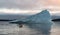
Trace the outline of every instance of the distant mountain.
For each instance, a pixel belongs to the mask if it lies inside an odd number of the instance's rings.
[[[60,16],[56,15],[52,15],[52,17],[51,17],[53,21],[60,21]]]
[[[29,15],[25,15],[13,14],[0,14],[0,20],[11,20],[20,19],[25,18]]]

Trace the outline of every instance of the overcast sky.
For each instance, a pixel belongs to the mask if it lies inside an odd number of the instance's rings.
[[[0,0],[0,13],[36,13],[40,11],[42,10],[40,9],[48,9],[52,12],[55,13],[59,13],[60,9],[60,0]]]

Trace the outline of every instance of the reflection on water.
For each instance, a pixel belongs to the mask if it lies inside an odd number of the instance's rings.
[[[41,33],[40,31],[38,31],[36,29],[32,29],[25,25],[23,26],[23,28],[20,28],[16,24],[9,24],[8,22],[0,22],[0,35],[45,35],[45,34]],[[48,34],[46,34],[46,35],[58,35],[59,34],[60,35],[60,30],[59,30],[60,28],[59,27],[60,27],[60,24],[59,24],[60,22],[55,22],[55,24],[53,26],[51,30],[51,33],[50,34],[48,33]],[[38,29],[38,28],[37,29]]]
[[[55,22],[55,24],[52,29],[51,32],[52,32],[51,35],[60,35],[60,21],[56,21],[58,22]]]

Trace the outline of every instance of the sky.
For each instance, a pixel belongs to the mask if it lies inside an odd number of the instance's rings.
[[[37,13],[41,11],[41,10],[48,9],[50,12],[55,13],[60,13],[59,10],[60,12],[60,0],[0,0],[0,13],[10,13],[14,14],[12,13],[16,14],[20,13],[18,14],[28,14],[26,13],[30,14]]]

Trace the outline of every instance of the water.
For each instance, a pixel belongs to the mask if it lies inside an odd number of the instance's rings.
[[[9,24],[9,22],[0,21],[0,35],[60,35],[60,22],[53,22],[55,23],[51,29],[50,33],[51,32],[50,34],[44,34],[39,31],[38,31],[34,29],[29,28],[27,25],[23,25],[23,27],[21,28],[18,27],[17,24]],[[38,28],[37,27],[37,29],[38,29]]]

